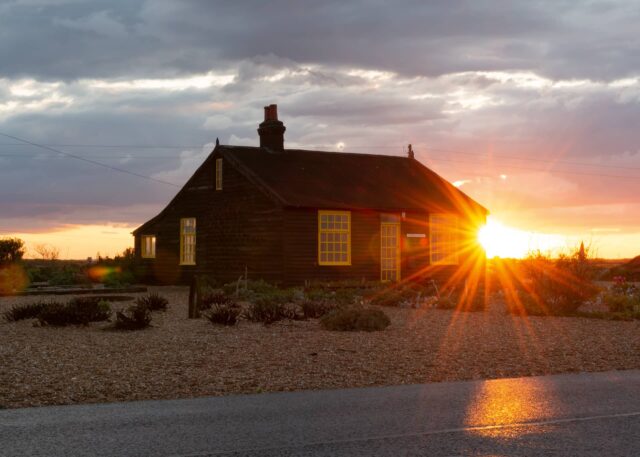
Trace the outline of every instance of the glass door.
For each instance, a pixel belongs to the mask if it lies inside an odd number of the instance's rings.
[[[396,281],[400,279],[400,223],[392,222],[381,222],[381,281]]]

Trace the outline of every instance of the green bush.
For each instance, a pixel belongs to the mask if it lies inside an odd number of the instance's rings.
[[[328,330],[343,331],[372,331],[383,330],[390,324],[390,320],[386,314],[381,310],[376,308],[367,308],[359,306],[348,306],[350,307],[338,308],[322,317],[320,321],[323,327]]]
[[[226,295],[234,296],[242,300],[250,300],[256,297],[276,292],[279,290],[276,286],[263,280],[241,280],[223,285],[223,290]]]
[[[37,318],[40,313],[49,303],[45,301],[37,301],[37,302],[18,305],[13,306],[10,310],[6,311],[3,315],[6,321],[13,321],[13,322],[26,319],[32,319]]]
[[[53,301],[46,304],[37,317],[41,324],[55,326],[78,325],[86,325],[91,322],[95,322],[108,320],[111,315],[111,308],[109,303],[97,297],[78,297],[71,299],[67,304]]]
[[[607,306],[610,312],[615,313],[633,313],[640,312],[640,295],[630,295],[623,293],[610,292],[603,295],[602,298],[603,303]]]
[[[209,321],[214,324],[229,326],[232,326],[236,324],[241,313],[241,309],[240,306],[232,302],[228,302],[221,304],[215,303],[217,304],[212,305],[211,310],[206,316]]]
[[[128,308],[124,311],[118,311],[116,314],[115,328],[121,330],[137,330],[145,328],[149,326],[152,320],[151,311],[144,303],[136,303]]]
[[[593,282],[593,269],[587,257],[588,253],[583,248],[568,256],[562,255],[554,261],[538,252],[527,257],[523,262],[524,281],[528,284],[521,298],[526,311],[538,312],[550,315],[570,315],[576,312],[580,306],[597,295],[598,289]]]
[[[64,264],[45,269],[49,274],[48,281],[49,285],[54,286],[86,284],[90,282],[86,274],[79,265],[67,264]]]
[[[147,307],[151,311],[166,311],[169,303],[167,299],[156,292],[152,292],[145,296],[138,297],[135,302],[138,305],[142,307]]]
[[[298,313],[296,304],[292,303],[291,294],[281,290],[280,292],[262,296],[254,300],[246,311],[245,316],[248,320],[255,322],[261,322],[265,324],[270,324],[277,321],[285,319],[292,319],[297,320],[305,317]]]
[[[336,304],[329,301],[305,299],[301,304],[301,309],[303,314],[305,318],[317,318],[321,317],[337,308]]]

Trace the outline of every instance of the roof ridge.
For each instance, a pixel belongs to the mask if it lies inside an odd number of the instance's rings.
[[[365,157],[369,156],[378,157],[385,157],[401,159],[410,159],[406,156],[369,153],[364,153],[345,151],[332,151],[316,150],[293,148],[285,148],[284,150],[278,153],[278,154],[290,152],[294,152],[312,153],[323,154],[346,155],[361,156]],[[220,147],[226,148],[249,149],[265,149],[259,146],[226,145],[220,144],[219,148]]]

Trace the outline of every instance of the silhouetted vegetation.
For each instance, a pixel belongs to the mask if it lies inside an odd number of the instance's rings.
[[[48,302],[46,301],[36,301],[38,302],[29,303],[25,304],[15,305],[10,309],[3,314],[5,320],[14,322],[15,321],[23,320],[28,319],[33,319],[37,318],[41,311],[47,306]]]
[[[238,304],[233,302],[227,302],[222,304],[215,304],[211,306],[211,311],[205,315],[206,317],[211,323],[220,325],[229,326],[236,325],[242,310]]]
[[[37,316],[41,324],[55,326],[78,325],[86,325],[91,322],[96,322],[108,320],[111,315],[111,308],[110,304],[99,297],[75,297],[65,303],[54,301],[48,302]]]
[[[3,265],[20,261],[23,257],[25,253],[24,241],[18,238],[0,238],[0,265]]]
[[[116,312],[116,319],[114,327],[119,330],[136,330],[143,329],[149,326],[152,320],[151,309],[143,303],[136,303],[125,310]]]
[[[136,304],[142,307],[147,307],[151,311],[166,311],[169,303],[167,299],[156,292],[152,292],[147,295],[138,297],[135,301]]]
[[[343,331],[376,331],[383,330],[390,325],[390,320],[386,314],[381,310],[377,308],[367,308],[360,306],[349,306],[338,308],[327,314],[320,319],[322,325],[326,330]]]

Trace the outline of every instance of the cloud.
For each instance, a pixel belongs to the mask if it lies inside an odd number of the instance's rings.
[[[270,3],[142,1],[105,2],[27,0],[3,4],[0,19],[0,131],[143,175],[183,184],[211,150],[217,136],[222,143],[258,145],[257,125],[262,119],[262,106],[276,102],[286,127],[286,146],[292,147],[403,155],[407,144],[412,143],[417,157],[494,211],[519,215],[530,224],[561,224],[563,212],[573,226],[598,227],[598,216],[628,231],[635,223],[621,212],[607,215],[602,207],[630,208],[640,189],[640,161],[640,58],[636,26],[639,14],[632,3],[528,2],[409,2],[375,6],[362,2],[325,2],[302,6],[278,1]],[[70,223],[140,223],[157,213],[178,189],[0,138],[0,202],[3,226],[16,230]]]
[[[53,24],[85,32],[93,33],[111,38],[117,38],[126,36],[127,32],[125,26],[113,18],[108,11],[99,11],[89,14],[88,16],[76,19],[58,18],[53,18]]]

